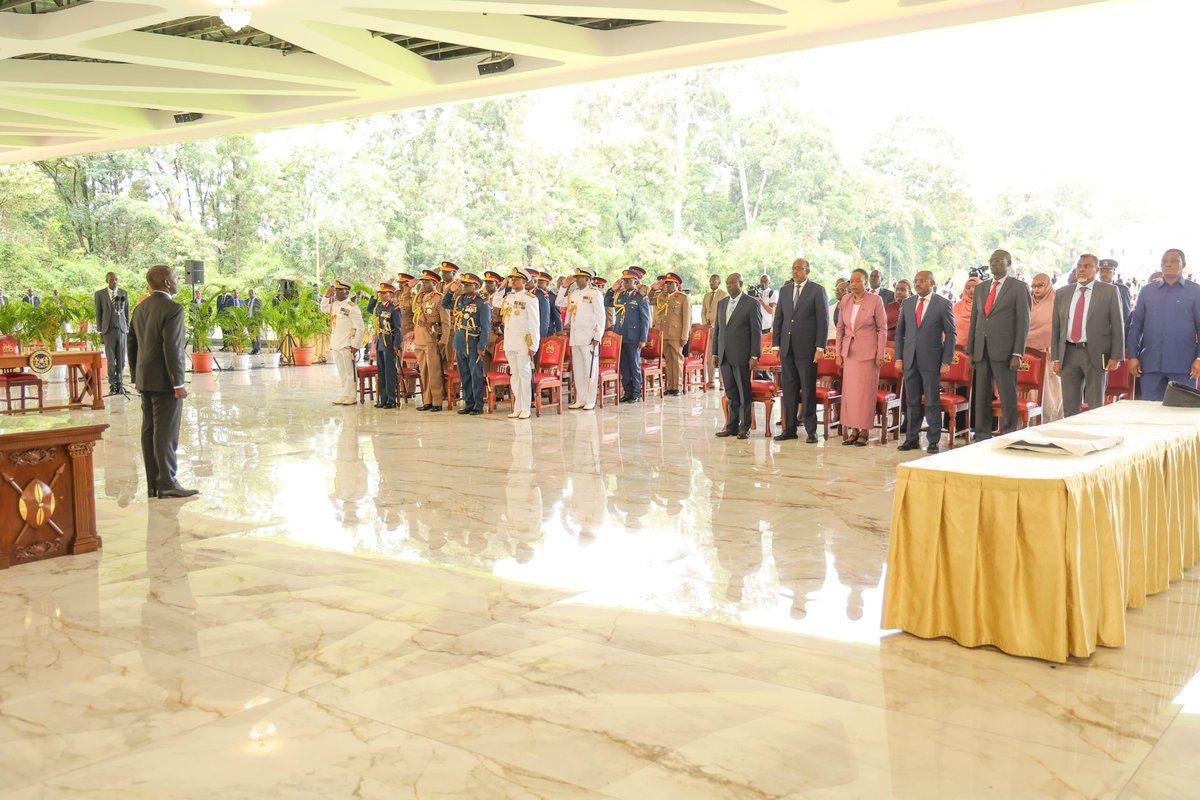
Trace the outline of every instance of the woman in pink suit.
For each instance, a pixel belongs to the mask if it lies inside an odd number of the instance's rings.
[[[868,273],[861,268],[852,272],[849,292],[840,302],[836,338],[837,362],[842,368],[842,402],[841,419],[849,434],[843,441],[843,445],[866,446],[874,420],[880,369],[883,362],[887,333],[886,313],[882,298],[867,292]]]

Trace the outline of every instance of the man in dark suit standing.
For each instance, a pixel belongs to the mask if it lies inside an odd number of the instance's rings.
[[[894,291],[882,286],[882,274],[880,270],[874,268],[869,275],[869,284],[870,292],[880,297],[883,301],[885,306],[895,300]]]
[[[147,283],[152,293],[137,306],[133,313],[129,341],[129,352],[133,380],[142,397],[143,416],[141,442],[150,498],[181,498],[196,495],[198,490],[181,488],[176,479],[178,439],[183,400],[187,397],[184,378],[184,360],[185,339],[184,308],[172,299],[178,288],[173,269],[157,264],[147,271]]]
[[[118,287],[119,280],[115,273],[109,271],[106,276],[107,288],[96,291],[94,295],[96,327],[97,332],[102,336],[107,363],[109,394],[128,394],[123,386],[123,376],[126,362],[127,338],[129,330],[129,300],[127,291]]]
[[[262,307],[262,300],[258,297],[255,288],[248,289],[247,297],[244,303],[249,318],[253,319],[258,316]],[[251,355],[256,355],[260,353],[261,347],[261,340],[256,337],[252,343]]]
[[[828,335],[828,302],[824,287],[808,280],[811,264],[801,257],[792,263],[792,279],[779,290],[772,326],[772,345],[779,349],[782,368],[784,430],[775,437],[776,441],[797,439],[798,407],[803,403],[803,420],[807,435],[806,443],[816,443],[816,387],[817,363],[822,355]]]
[[[1075,272],[1076,282],[1060,288],[1055,293],[1052,323],[1051,355],[1053,372],[1061,377],[1064,417],[1081,413],[1081,400],[1085,400],[1091,409],[1103,406],[1107,373],[1116,369],[1125,356],[1125,327],[1120,295],[1115,285],[1096,280],[1098,262],[1095,255],[1085,254],[1079,258]]]
[[[33,289],[29,288],[26,295],[22,297],[22,301],[35,307],[40,306],[40,297],[35,294]]]
[[[759,303],[743,293],[740,273],[731,273],[726,280],[728,296],[718,303],[712,346],[713,365],[720,370],[722,383],[728,403],[728,420],[725,428],[717,432],[718,437],[736,436],[740,439],[748,439],[752,415],[751,376],[761,352],[761,337]]]
[[[956,332],[953,307],[949,300],[933,291],[934,279],[931,271],[920,271],[914,278],[916,293],[902,303],[897,324],[895,341],[896,369],[902,372],[907,403],[907,422],[906,439],[897,449],[903,451],[918,449],[923,395],[924,418],[927,425],[928,453],[938,453],[941,433],[940,382],[953,360],[956,340]]]
[[[1018,424],[1017,397],[1017,372],[1026,344],[1030,323],[1031,296],[1027,284],[1007,274],[1011,264],[1011,256],[1006,250],[996,250],[989,261],[992,278],[975,286],[967,344],[967,349],[975,365],[974,400],[976,441],[991,439],[994,421],[992,406],[994,384],[1001,403],[1003,431],[1014,431]]]
[[[1123,283],[1115,283],[1115,273],[1119,263],[1113,259],[1104,259],[1099,261],[1098,280],[1103,283],[1113,285],[1119,293],[1124,323],[1127,329],[1132,310],[1132,301],[1130,289]]]

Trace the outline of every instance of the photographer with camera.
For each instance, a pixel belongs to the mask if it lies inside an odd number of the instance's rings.
[[[765,334],[770,331],[773,323],[774,312],[777,304],[777,292],[771,288],[769,275],[763,274],[757,287],[752,287],[747,291],[748,295],[757,301],[760,320],[761,333]]]
[[[106,276],[107,288],[94,292],[96,331],[101,334],[104,345],[107,362],[107,376],[110,395],[120,394],[128,396],[128,391],[123,385],[123,376],[126,362],[127,340],[130,324],[130,307],[128,294],[125,290],[118,287],[119,280],[115,272],[108,272]]]

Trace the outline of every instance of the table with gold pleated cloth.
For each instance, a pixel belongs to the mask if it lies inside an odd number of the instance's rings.
[[[999,450],[996,445],[1003,437],[899,465],[894,499],[882,625],[926,638],[948,637],[965,646],[992,645],[1007,653],[1059,662],[1092,655],[1097,646],[1124,646],[1126,609],[1144,607],[1147,596],[1164,591],[1200,558],[1200,410],[1167,408],[1154,402],[1123,401],[1058,422],[1052,426],[1125,437],[1119,447],[1078,457]]]

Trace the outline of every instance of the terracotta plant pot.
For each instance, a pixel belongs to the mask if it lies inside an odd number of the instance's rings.
[[[313,362],[314,347],[294,347],[292,351],[295,366],[311,366]]]
[[[200,353],[194,352],[190,354],[194,373],[211,373],[213,369],[213,354],[209,352]]]

